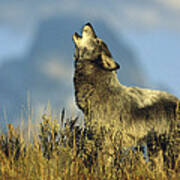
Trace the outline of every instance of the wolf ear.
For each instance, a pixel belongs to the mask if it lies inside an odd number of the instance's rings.
[[[120,68],[120,65],[114,61],[112,57],[107,56],[103,51],[101,54],[101,59],[103,68],[107,70],[114,71],[112,70],[116,70]]]

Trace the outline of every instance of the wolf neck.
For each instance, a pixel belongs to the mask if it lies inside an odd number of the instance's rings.
[[[75,95],[77,104],[81,110],[85,113],[86,113],[88,105],[87,104],[90,99],[92,103],[96,104],[96,103],[99,99],[103,99],[102,97],[106,90],[113,89],[115,89],[111,87],[117,87],[118,85],[119,90],[123,89],[123,86],[118,82],[116,71],[113,72],[113,73],[109,71],[109,72],[101,68],[95,63],[94,64],[92,60],[77,60],[79,61],[75,61],[75,73],[74,77]]]
[[[90,84],[96,87],[96,86],[100,86],[106,84],[108,85],[106,86],[113,86],[117,87],[122,86],[119,82],[116,71],[109,71],[104,69],[93,60],[79,60],[75,61],[75,72],[76,82],[83,84]]]

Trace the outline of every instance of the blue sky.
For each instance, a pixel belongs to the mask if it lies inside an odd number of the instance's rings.
[[[1,26],[0,29],[0,61],[0,65],[10,57],[18,56],[22,56],[26,51],[29,48],[27,47],[29,40],[27,35],[18,33],[13,31],[13,29],[5,26]]]
[[[179,97],[180,97],[180,53],[179,49],[180,45],[180,34],[162,30],[155,30],[157,31],[153,31],[146,33],[136,33],[130,32],[126,34],[126,38],[131,45],[135,48],[137,54],[140,59],[141,62],[144,69],[152,81],[160,84],[161,85],[167,85],[169,89],[170,88],[172,93]]]
[[[33,40],[33,36],[40,20],[45,19],[51,16],[64,14],[73,15],[79,15],[84,17],[85,21],[90,21],[97,18],[101,18],[106,21],[117,34],[117,39],[121,32],[129,46],[133,48],[140,60],[141,65],[152,81],[169,87],[172,93],[179,97],[180,97],[180,53],[179,49],[180,45],[180,25],[179,21],[180,17],[180,1],[176,0],[146,0],[146,2],[142,0],[133,0],[121,1],[112,3],[106,0],[103,3],[95,1],[87,1],[85,4],[83,0],[79,0],[75,2],[73,0],[67,1],[64,0],[60,1],[34,1],[34,0],[27,2],[13,1],[7,0],[6,2],[0,1],[0,50],[0,64],[8,59],[6,57],[20,56],[28,52],[30,45]]]

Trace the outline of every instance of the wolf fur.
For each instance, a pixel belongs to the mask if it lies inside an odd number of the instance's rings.
[[[75,52],[74,56],[75,60],[75,71],[74,78],[75,96],[77,105],[83,112],[86,123],[93,120],[97,121],[102,124],[114,123],[120,129],[125,129],[127,133],[131,134],[136,138],[140,138],[147,134],[152,129],[160,133],[162,133],[168,130],[176,120],[176,109],[178,98],[166,92],[155,90],[143,89],[136,87],[127,87],[121,84],[118,80],[116,70],[120,68],[119,64],[115,62],[106,44],[99,38],[97,36],[91,24],[88,23],[82,27],[82,36],[77,33],[73,33],[73,41],[75,45]]]

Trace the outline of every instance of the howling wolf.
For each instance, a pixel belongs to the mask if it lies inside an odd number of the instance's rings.
[[[77,33],[73,33],[73,41],[75,45],[75,51],[74,55],[75,61],[75,67],[74,82],[76,102],[79,108],[83,111],[85,122],[94,120],[103,124],[114,123],[117,128],[125,129],[128,134],[132,134],[136,138],[140,138],[146,135],[148,131],[152,130],[152,129],[160,133],[164,132],[171,128],[173,123],[176,121],[176,109],[178,98],[166,92],[155,90],[143,89],[136,87],[127,87],[121,84],[118,80],[116,70],[120,68],[119,64],[115,62],[107,46],[96,34],[91,24],[89,22],[83,26],[81,36]]]

